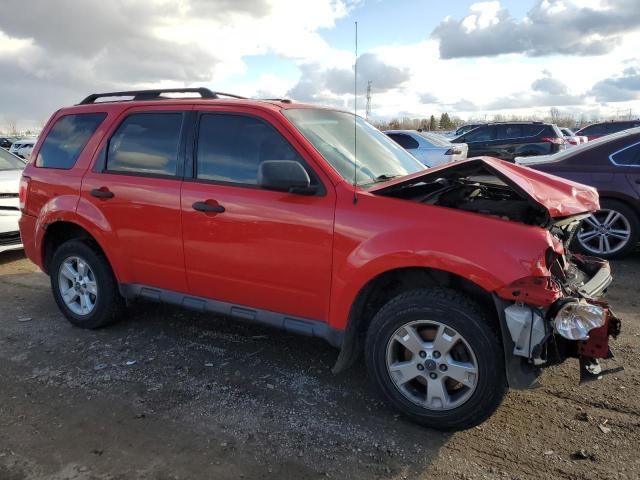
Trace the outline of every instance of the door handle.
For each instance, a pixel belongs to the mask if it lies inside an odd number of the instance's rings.
[[[107,199],[112,198],[114,197],[114,193],[110,191],[105,187],[101,187],[100,189],[95,189],[91,190],[90,194],[94,197],[102,199]]]
[[[636,184],[640,184],[640,179],[636,179],[635,182]]]
[[[221,213],[225,211],[225,209],[222,205],[204,202],[195,202],[192,206],[193,209],[197,211],[209,213]]]

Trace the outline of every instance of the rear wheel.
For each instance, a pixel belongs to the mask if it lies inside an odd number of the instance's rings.
[[[576,235],[576,239],[579,249],[587,254],[605,258],[611,258],[626,254],[633,250],[639,239],[640,231],[640,221],[634,211],[627,205],[616,200],[603,199],[601,203],[601,209],[590,216],[583,221]]]
[[[85,242],[78,240],[70,240],[59,246],[54,253],[51,264],[50,277],[53,294],[57,305],[71,323],[81,328],[100,328],[116,321],[121,314],[124,307],[124,301],[118,292],[117,283],[109,264],[107,260],[102,253]]]
[[[485,317],[477,306],[463,295],[448,289],[434,288],[413,290],[402,294],[387,303],[374,317],[368,331],[366,343],[366,357],[368,369],[386,401],[394,408],[418,423],[440,430],[458,430],[472,427],[487,419],[497,408],[505,395],[507,387],[504,367],[503,350],[494,324]]]

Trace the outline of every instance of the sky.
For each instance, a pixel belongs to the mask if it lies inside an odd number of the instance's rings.
[[[452,0],[1,0],[0,33],[0,131],[13,123],[20,129],[40,127],[56,109],[76,103],[90,93],[144,88],[205,86],[215,90],[261,98],[285,97],[298,101],[354,109],[354,23],[358,21],[358,113],[364,114],[366,84],[372,84],[371,120],[438,115],[444,112],[466,119],[494,118],[495,114],[545,116],[553,106],[563,114],[592,119],[640,112],[640,0],[506,0],[479,2]]]

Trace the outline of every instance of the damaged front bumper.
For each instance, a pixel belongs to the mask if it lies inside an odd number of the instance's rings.
[[[527,388],[535,385],[539,367],[558,364],[571,357],[579,358],[581,367],[580,378],[584,380],[607,373],[599,365],[599,359],[614,357],[608,344],[610,336],[614,338],[620,333],[621,321],[602,297],[612,280],[610,267],[607,261],[590,257],[576,256],[572,267],[581,274],[572,276],[571,280],[558,288],[563,293],[549,306],[534,306],[523,302],[509,301],[495,297],[502,324],[508,379],[512,388]]]

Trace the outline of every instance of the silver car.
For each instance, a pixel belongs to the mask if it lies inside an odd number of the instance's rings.
[[[22,248],[22,244],[19,232],[18,222],[20,217],[19,200],[18,196],[20,180],[25,164],[21,159],[9,153],[5,149],[0,149],[0,252]]]
[[[451,143],[448,139],[441,135],[430,132],[423,132],[412,130],[388,130],[383,132],[404,148],[423,164],[429,167],[433,167],[455,161],[467,159],[468,146],[464,143]]]

